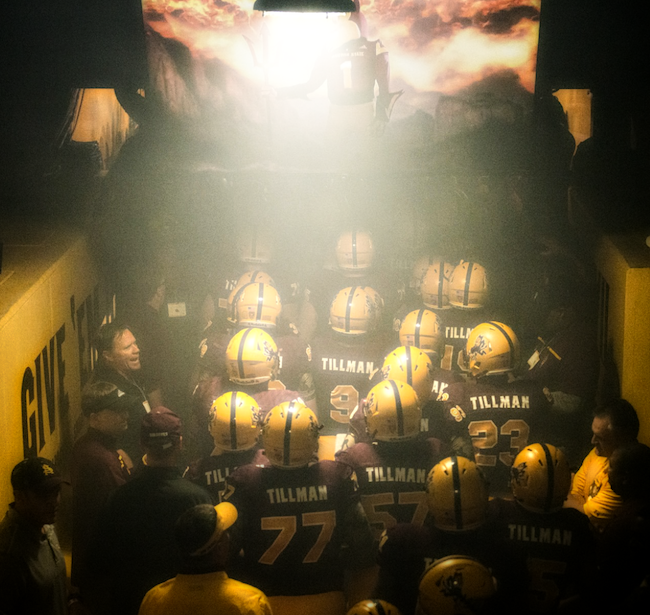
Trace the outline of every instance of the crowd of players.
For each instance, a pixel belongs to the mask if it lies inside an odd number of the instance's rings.
[[[122,476],[113,482],[72,473],[76,533],[83,526],[88,533],[73,543],[73,579],[97,613],[205,613],[214,594],[205,579],[188,587],[187,575],[223,574],[262,591],[268,599],[237,585],[231,598],[215,597],[217,603],[233,601],[233,612],[320,615],[486,613],[581,613],[599,606],[635,611],[646,599],[647,569],[633,559],[648,542],[648,448],[636,442],[639,426],[634,409],[622,399],[599,404],[592,422],[598,367],[564,282],[566,270],[546,271],[539,292],[545,295],[545,319],[531,323],[522,345],[491,294],[489,270],[474,260],[452,263],[433,253],[418,260],[409,279],[401,281],[376,268],[372,235],[363,231],[348,231],[338,237],[335,264],[308,283],[273,276],[270,251],[259,236],[243,244],[238,272],[211,287],[203,303],[204,330],[191,383],[191,412],[184,422],[163,406],[160,391],[139,381],[140,344],[144,363],[153,344],[136,326],[104,325],[97,346],[102,364],[84,394],[84,413],[98,431],[97,415],[114,404],[130,419],[113,428]],[[89,504],[86,491],[92,482],[103,487]],[[181,560],[170,552],[174,524]],[[177,521],[182,503],[196,514]],[[82,454],[77,446],[77,468],[91,463]],[[187,465],[182,479],[168,472]],[[583,462],[590,440],[596,447]]]

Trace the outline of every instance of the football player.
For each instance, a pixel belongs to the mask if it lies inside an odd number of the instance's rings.
[[[445,454],[441,453],[442,443],[434,438],[420,439],[421,412],[419,399],[413,387],[405,382],[387,379],[374,386],[369,393],[364,414],[371,443],[359,442],[347,449],[337,452],[336,459],[352,467],[358,479],[361,502],[378,541],[384,530],[402,522],[422,525],[427,515],[426,482],[429,471]]]
[[[527,601],[529,613],[556,613],[560,602],[582,592],[594,571],[594,541],[588,519],[576,510],[562,507],[571,486],[571,473],[565,454],[553,445],[536,443],[527,446],[517,455],[511,469],[511,487],[514,500],[501,500],[497,502],[504,538],[525,547],[529,579]]]
[[[468,556],[451,555],[440,559],[430,566],[423,575],[418,588],[418,599],[416,611],[417,615],[457,615],[461,613],[469,613],[473,615],[496,615],[502,611],[495,604],[495,597],[498,591],[497,584],[490,570],[476,559]]]
[[[302,403],[295,401],[279,404],[267,414],[262,427],[263,445],[271,465],[267,468],[251,465],[239,467],[228,479],[224,498],[234,504],[240,513],[234,534],[243,550],[245,579],[268,595],[274,612],[289,615],[328,615],[345,613],[344,570],[341,564],[342,548],[347,547],[345,560],[349,569],[361,571],[372,567],[374,560],[371,531],[360,503],[352,470],[344,464],[334,461],[317,461],[319,426],[316,415]]]
[[[428,356],[431,361],[432,383],[430,396],[427,403],[423,402],[423,412],[424,418],[423,431],[429,431],[434,435],[440,431],[440,425],[443,415],[441,404],[438,400],[451,384],[460,382],[464,379],[455,372],[440,367],[445,351],[445,345],[444,328],[439,316],[433,310],[422,308],[411,312],[402,321],[399,331],[400,343],[406,347],[415,347],[421,349]]]
[[[243,392],[233,391],[220,396],[212,405],[209,426],[209,432],[214,442],[214,448],[211,455],[199,459],[191,463],[186,470],[184,477],[209,490],[215,504],[220,503],[220,494],[224,491],[226,478],[239,466],[251,463],[258,465],[266,465],[268,461],[260,448],[258,440],[260,428],[260,407],[254,399]]]
[[[470,375],[467,381],[451,385],[441,398],[444,405],[449,438],[453,441],[453,449],[474,458],[490,483],[491,495],[506,497],[510,492],[510,468],[515,456],[532,441],[552,440],[553,426],[549,403],[540,386],[530,381],[509,379],[519,364],[519,345],[516,335],[508,325],[494,321],[479,324],[473,329],[468,339],[462,358]]]
[[[347,434],[351,416],[366,396],[372,385],[370,378],[380,367],[387,348],[381,338],[376,336],[377,328],[381,313],[381,298],[372,288],[360,286],[353,286],[341,290],[331,303],[329,319],[330,330],[312,341],[312,372],[314,377],[319,418],[323,426],[323,436],[328,439],[324,454],[332,458],[337,447],[332,440],[339,434]]]
[[[489,513],[488,490],[486,481],[476,464],[465,457],[453,456],[444,459],[434,466],[427,478],[427,502],[430,515],[422,526],[405,523],[398,524],[386,531],[380,542],[378,560],[380,567],[378,583],[373,595],[396,605],[402,613],[413,613],[416,605],[419,581],[426,568],[435,561],[450,555],[474,557],[490,568],[508,599],[519,607],[525,579],[524,558],[517,545],[511,545],[500,538],[495,532],[493,515]]]
[[[355,229],[341,233],[337,240],[335,248],[335,262],[330,266],[325,266],[316,280],[308,286],[307,294],[318,315],[319,332],[326,332],[332,298],[342,289],[353,286],[373,288],[381,296],[382,306],[380,317],[380,325],[390,326],[392,318],[402,300],[403,291],[402,284],[385,271],[378,268],[376,262],[375,245],[372,235],[368,231]]]
[[[466,376],[468,372],[461,356],[471,331],[479,324],[491,318],[488,309],[488,278],[485,268],[478,263],[461,260],[459,264],[454,267],[448,282],[448,304],[444,305],[444,294],[442,308],[436,308],[445,310],[440,317],[444,327],[445,347],[441,362],[441,368]],[[434,304],[439,303],[438,299],[432,300],[432,296],[426,292],[426,286],[423,282],[422,290],[424,302],[426,306],[435,308]]]

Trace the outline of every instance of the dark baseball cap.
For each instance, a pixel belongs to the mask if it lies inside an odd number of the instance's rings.
[[[153,447],[164,450],[171,447],[180,440],[182,433],[181,429],[182,425],[180,417],[166,407],[160,406],[153,409],[142,418],[141,427],[141,442],[143,446]]]
[[[11,475],[11,484],[14,491],[35,491],[42,492],[51,491],[63,483],[68,484],[60,475],[50,460],[40,457],[26,459],[17,464],[13,469]]]
[[[129,412],[136,407],[141,407],[141,401],[134,396],[127,394],[118,388],[116,388],[109,393],[100,397],[91,398],[90,396],[82,397],[82,411],[85,416],[89,416],[94,413],[104,410],[110,410],[116,412]]]
[[[237,509],[229,502],[223,502],[215,506],[208,504],[197,505],[183,513],[176,522],[175,529],[175,538],[180,551],[185,557],[200,557],[210,552],[223,536],[224,532],[230,528],[236,521],[238,516]]]

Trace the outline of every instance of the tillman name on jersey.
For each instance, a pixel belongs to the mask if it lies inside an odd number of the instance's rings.
[[[414,483],[426,484],[427,473],[426,469],[417,468],[393,467],[387,467],[379,466],[375,467],[365,467],[368,483],[377,482],[391,482]]]
[[[447,326],[445,329],[445,339],[468,339],[470,334],[472,330],[472,327],[456,327]]]
[[[310,486],[294,488],[274,488],[266,490],[270,504],[276,504],[296,502],[311,502],[328,500],[327,485],[319,485],[317,486]]]
[[[517,540],[525,542],[570,546],[572,539],[572,531],[564,529],[538,527],[518,524],[509,524],[510,540]]]
[[[231,473],[230,468],[219,468],[208,471],[204,473],[206,480],[206,484],[209,486],[213,484],[219,484],[224,483],[226,479]]]
[[[366,374],[371,375],[374,371],[374,362],[369,361],[342,359],[322,357],[322,367],[323,371],[342,372],[351,373]]]
[[[512,408],[517,408],[526,409],[530,408],[530,396],[521,395],[481,395],[477,396],[472,396],[469,398],[472,404],[472,410],[482,409],[501,408],[505,409]]]

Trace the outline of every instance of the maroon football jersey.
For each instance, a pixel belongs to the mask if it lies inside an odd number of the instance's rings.
[[[239,512],[235,535],[240,537],[244,555],[243,580],[259,588],[268,595],[307,595],[343,590],[343,568],[340,561],[341,549],[350,536],[344,524],[353,507],[358,507],[358,495],[351,469],[344,464],[333,461],[322,461],[303,468],[289,469],[274,467],[243,466],[237,469],[228,480],[225,498],[236,506]],[[370,530],[366,522],[367,543],[371,544]],[[359,527],[354,526],[354,532],[359,532]]]
[[[526,561],[529,574],[528,593],[528,613],[555,613],[561,600],[569,597],[583,586],[590,569],[594,554],[594,539],[588,518],[574,508],[563,508],[553,513],[536,513],[528,511],[514,501],[500,500],[494,503],[499,507],[498,524],[504,539],[520,545],[526,552]]]
[[[231,475],[237,467],[251,463],[257,465],[268,465],[269,461],[260,449],[256,447],[248,450],[238,451],[224,451],[196,460],[189,465],[183,477],[204,488],[210,493],[215,504],[221,502],[221,494],[224,490],[227,477]]]
[[[368,393],[372,385],[371,378],[382,366],[386,347],[374,337],[368,337],[346,340],[331,333],[317,338],[312,342],[312,372],[315,383],[319,420],[324,426],[322,435],[335,435],[339,433],[347,433],[351,415]]]
[[[380,570],[375,598],[383,599],[393,604],[403,613],[414,613],[417,599],[419,581],[425,569],[438,559],[452,555],[463,555],[475,558],[490,569],[496,580],[499,594],[496,599],[497,604],[520,606],[525,580],[525,557],[518,545],[510,544],[495,533],[492,523],[488,522],[479,528],[470,531],[450,532],[441,531],[428,522],[420,527],[410,524],[399,524],[388,530],[380,543],[378,559]],[[490,613],[512,613],[510,609],[486,611]]]
[[[356,474],[363,507],[377,539],[381,536],[382,531],[399,523],[412,523],[416,525],[422,525],[428,513],[426,493],[426,484],[428,473],[439,460],[444,456],[441,452],[442,444],[438,439],[431,438],[397,442],[357,443],[348,449],[337,453],[336,459],[351,466]]]
[[[540,386],[529,381],[519,380],[508,382],[506,376],[488,376],[478,379],[451,385],[441,398],[444,403],[446,417],[455,433],[471,440],[475,461],[481,468],[489,482],[491,496],[508,495],[510,491],[510,468],[517,454],[529,443],[540,442],[552,442],[550,405]]]
[[[463,363],[461,354],[465,348],[467,340],[473,328],[489,319],[484,309],[469,309],[451,308],[444,310],[432,310],[439,315],[445,339],[445,345],[440,367],[445,370],[450,370],[458,374],[467,374],[468,372]]]

